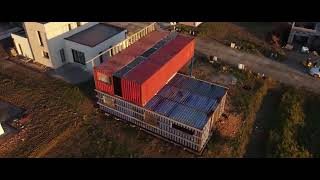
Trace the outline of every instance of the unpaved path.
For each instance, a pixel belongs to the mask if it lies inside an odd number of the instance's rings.
[[[213,40],[197,39],[196,44],[196,50],[203,53],[207,55],[211,55],[216,56],[226,63],[237,65],[238,64],[243,64],[249,69],[255,72],[264,74],[280,82],[297,87],[302,87],[317,93],[320,93],[320,81],[310,76],[306,73],[301,71],[282,63],[263,57],[242,52],[238,50],[233,49]]]

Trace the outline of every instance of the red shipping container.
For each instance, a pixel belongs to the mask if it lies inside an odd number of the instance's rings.
[[[94,77],[96,88],[97,89],[101,91],[105,92],[111,95],[114,95],[113,81],[112,76],[113,73],[116,72],[131,62],[137,57],[146,51],[153,46],[158,42],[168,35],[168,33],[166,32],[162,32],[154,31],[128,47],[124,50],[112,57],[105,61],[105,62],[94,68]],[[104,79],[109,78],[110,83],[107,83],[98,79],[98,75],[105,76],[107,77],[103,77]]]
[[[171,77],[172,77],[192,58],[194,54],[195,42],[193,38],[183,36],[179,35],[173,40],[150,56],[147,60],[140,64],[123,77],[121,82],[123,98],[138,105],[143,106],[169,81]]]

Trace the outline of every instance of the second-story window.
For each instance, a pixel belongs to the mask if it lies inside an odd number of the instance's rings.
[[[43,42],[40,31],[37,31],[38,38],[40,46],[43,46]]]
[[[43,57],[47,58],[48,59],[49,59],[49,55],[48,52],[43,51]]]

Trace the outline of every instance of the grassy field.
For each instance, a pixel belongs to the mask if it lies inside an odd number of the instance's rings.
[[[75,86],[70,85],[60,80],[54,79],[17,65],[6,66],[3,62],[0,64],[3,69],[0,73],[0,98],[28,110],[32,117],[31,121],[27,124],[25,129],[13,136],[11,140],[1,145],[0,151],[1,157],[196,157],[194,155],[182,150],[181,148],[153,137],[135,127],[106,116],[95,108],[95,101],[93,88],[95,84],[91,81]],[[228,98],[228,104],[237,104],[245,108],[249,106],[247,101],[243,100],[231,101],[232,97],[241,97],[248,93],[254,96],[263,83],[257,82],[265,82],[257,79],[251,80],[256,76],[252,75],[244,75],[239,71],[232,71],[231,68],[226,73],[236,75],[240,84],[230,90]],[[196,77],[211,81],[210,77],[216,73],[221,73],[221,66],[208,66],[204,58],[202,60],[204,64],[196,62],[194,74]],[[209,157],[230,157],[234,154],[219,153],[219,142],[216,137],[213,137],[209,144],[209,150],[203,155]],[[228,122],[223,126],[221,134],[228,136],[232,133],[227,127]],[[229,117],[236,120],[230,122],[233,123],[236,129],[240,129],[238,117]],[[255,87],[250,90],[244,90],[241,87],[243,83]],[[203,67],[208,70],[205,73]],[[238,87],[242,91],[236,91]]]
[[[320,103],[320,96],[305,91],[300,89],[300,90],[291,87],[287,87],[281,98],[279,105],[275,123],[273,124],[273,128],[270,134],[268,144],[268,157],[319,157],[320,141],[319,139],[320,135],[320,114],[318,110]]]
[[[93,90],[94,84],[92,80],[77,86],[70,85],[60,80],[54,79],[17,65],[0,62],[0,99],[28,110],[32,118],[25,128],[7,141],[0,145],[0,157],[7,157],[198,157],[185,151],[178,147],[154,137],[142,131],[138,128],[106,116],[95,107],[94,91]],[[250,139],[256,116],[273,80],[263,78],[255,73],[241,71],[229,65],[217,63],[213,64],[208,63],[207,58],[198,55],[193,72],[194,76],[208,81],[215,82],[217,76],[235,77],[238,82],[234,85],[227,85],[230,87],[227,98],[226,107],[227,120],[222,119],[216,123],[216,129],[202,157],[243,157]],[[272,157],[281,157],[292,156],[303,157],[308,156],[319,157],[320,141],[320,127],[319,120],[320,115],[316,108],[320,106],[320,97],[306,93],[299,95],[300,91],[289,90],[283,94],[271,128],[272,130],[269,137],[269,147],[268,154]],[[290,154],[292,146],[299,151],[295,154]]]
[[[267,39],[274,30],[280,33],[281,41],[286,42],[285,38],[282,37],[288,37],[287,29],[287,25],[282,23],[262,22],[205,22],[195,29],[198,31],[198,37],[206,39],[212,39],[229,46],[231,42],[236,43],[236,46],[239,46],[241,51],[243,51],[254,54],[262,56],[270,57],[271,53],[278,53],[278,60],[284,60],[286,56],[285,52],[279,47],[276,47],[270,44],[270,43]],[[182,25],[178,25],[178,28],[182,29],[182,31],[187,33],[194,28]]]
[[[14,64],[9,65],[0,61],[0,99],[24,108],[28,110],[32,118],[26,125],[25,129],[14,135],[0,146],[0,156],[3,157],[149,157],[192,157],[193,155],[184,151],[179,148],[149,135],[135,127],[132,127],[127,124],[105,116],[95,108],[93,85],[92,81],[75,86],[70,85],[60,80],[48,77],[43,74],[36,72]]]

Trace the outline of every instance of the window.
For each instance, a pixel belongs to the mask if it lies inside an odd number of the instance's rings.
[[[68,24],[69,31],[73,29],[72,28],[71,24]]]
[[[84,53],[76,50],[72,49],[72,51],[74,62],[80,63],[81,64],[86,65],[85,61],[85,57]]]
[[[66,61],[65,56],[64,49],[61,49],[60,51],[61,61],[64,62]]]
[[[113,56],[114,55],[113,50],[112,48],[110,51],[110,55]],[[110,46],[109,49],[113,47],[114,46]]]
[[[48,52],[43,51],[43,57],[47,58],[48,59],[49,59],[49,55]]]
[[[104,82],[108,84],[111,84],[111,77],[108,76],[104,74],[98,72],[97,75],[98,80]]]
[[[81,22],[77,22],[77,27],[80,27],[81,26]]]
[[[20,44],[18,44],[20,50],[20,54],[23,55],[23,53],[22,48]]]
[[[188,134],[193,135],[194,133],[194,131],[190,130],[175,124],[172,124],[172,128],[176,129]]]
[[[37,31],[38,38],[40,46],[43,46],[43,43],[40,31]]]

